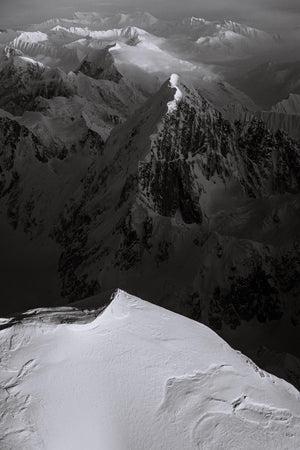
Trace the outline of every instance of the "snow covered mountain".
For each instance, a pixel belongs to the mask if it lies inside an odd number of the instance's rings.
[[[100,12],[102,13],[94,12],[74,12],[72,19],[60,18],[54,18],[46,21],[40,24],[31,25],[29,28],[30,31],[41,31],[46,32],[50,29],[56,26],[60,26],[68,28],[81,26],[89,28],[92,30],[107,30],[131,26],[135,26],[140,28],[147,29],[160,21],[148,12],[142,11],[135,11],[133,12],[116,12],[110,13]]]
[[[242,127],[238,124],[234,127],[194,89],[183,82],[175,74],[162,87],[127,123],[116,128],[112,133],[102,154],[98,159],[98,170],[95,174],[94,184],[83,184],[84,210],[88,210],[87,196],[90,195],[92,209],[98,202],[100,214],[108,215],[111,222],[112,216],[108,211],[112,205],[123,214],[137,214],[138,224],[143,216],[142,209],[150,210],[156,215],[176,220],[169,226],[197,224],[208,227],[208,218],[219,212],[221,202],[224,215],[233,207],[240,206],[249,199],[262,198],[271,195],[290,193],[295,194],[299,189],[298,169],[299,159],[299,149],[297,144],[281,133],[274,135],[260,122],[255,119]],[[118,233],[125,230],[119,224],[120,216],[116,214]],[[128,201],[136,203],[136,207],[128,206]],[[131,217],[125,229],[133,222]],[[226,198],[231,200],[226,205]],[[72,286],[72,294],[76,294]],[[94,216],[94,211],[88,214]],[[96,214],[95,221],[99,220]]]
[[[60,212],[69,195],[79,183],[91,162],[100,151],[115,124],[124,121],[130,112],[144,101],[143,95],[129,82],[122,77],[114,66],[108,49],[88,53],[76,71],[68,74],[59,69],[49,69],[27,61],[21,67],[16,64],[17,55],[4,56],[0,70],[1,94],[0,106],[5,110],[1,114],[1,148],[2,152],[1,171],[1,190],[2,208],[7,210],[8,221],[16,228],[20,227],[27,231],[27,224],[32,222],[30,234],[39,234],[52,223],[57,215],[53,210]]]
[[[0,123],[0,227],[3,238],[0,243],[0,266],[2,293],[10,300],[2,305],[2,311],[8,311],[31,307],[58,300],[60,290],[57,278],[57,250],[55,244],[49,240],[48,235],[64,205],[78,186],[115,125],[125,120],[145,99],[144,95],[128,80],[123,77],[115,67],[108,47],[84,52],[75,58],[70,59],[74,71],[65,71],[59,59],[47,59],[51,64],[46,64],[45,57],[40,53],[40,61],[34,56],[26,56],[19,50],[4,45],[0,60]],[[19,283],[12,282],[14,277],[18,277]],[[28,281],[38,277],[34,284]]]
[[[282,55],[286,53],[285,41],[267,33],[233,21],[209,21],[202,18],[191,17],[181,20],[166,20],[158,19],[146,12],[132,12],[115,14],[77,13],[70,19],[52,19],[41,24],[28,27],[25,31],[3,31],[0,36],[0,45],[18,50],[47,66],[60,68],[67,72],[74,69],[86,55],[86,50],[92,48],[100,49],[111,45],[111,52],[118,70],[146,91],[155,92],[171,73],[178,73],[186,79],[198,84],[204,90],[203,82],[206,82],[206,89],[216,91],[215,99],[224,94],[224,82],[233,80],[237,89],[239,81],[233,78],[247,67],[248,71],[255,70],[266,60],[276,64]],[[246,99],[245,94],[241,95],[236,88],[234,100],[244,103]],[[223,93],[218,87],[215,82],[223,83]],[[230,102],[229,95],[226,102]]]
[[[300,440],[300,423],[299,392],[289,384],[262,370],[246,357],[233,349],[207,327],[141,300],[118,290],[112,301],[105,309],[87,312],[68,308],[31,310],[13,319],[1,319],[0,343],[1,353],[5,355],[1,363],[1,387],[0,400],[3,412],[0,426],[2,450],[20,448],[27,450],[39,448],[49,449],[79,450],[83,448],[113,450],[170,449],[179,450],[228,448],[232,449],[251,448],[298,449]]]
[[[270,48],[281,49],[277,39],[267,33],[231,21],[213,22],[193,17],[178,21],[170,21],[158,19],[147,13],[138,12],[129,14],[118,14],[76,13],[72,19],[55,19],[30,27],[25,31],[20,31],[13,35],[8,30],[6,39],[3,31],[1,38],[2,45],[17,49],[47,65],[63,68],[65,70],[74,70],[75,61],[84,56],[85,48],[102,48],[108,45],[117,44],[111,51],[118,69],[127,77],[142,85],[144,89],[154,92],[173,71],[194,82],[211,81],[224,81],[220,75],[220,67],[216,71],[206,63],[215,63],[219,60],[259,59],[261,52],[271,52]]]
[[[285,99],[278,103],[272,107],[272,111],[285,114],[292,115],[300,115],[300,95],[298,94],[290,94],[287,99]]]
[[[3,30],[0,34],[0,230],[4,238],[0,243],[0,270],[2,291],[10,301],[5,304],[5,312],[48,304],[59,304],[109,292],[119,287],[217,328],[226,339],[244,351],[258,355],[261,346],[268,347],[260,358],[281,354],[281,361],[290,360],[286,355],[299,355],[296,345],[299,322],[299,118],[297,104],[297,62],[269,63],[263,78],[261,62],[268,57],[277,59],[285,47],[283,41],[264,32],[233,22],[213,22],[197,18],[172,21],[157,19],[146,13],[107,15],[77,12],[72,19],[55,19],[17,31]],[[287,367],[278,373],[298,385],[300,377]],[[267,108],[262,110],[266,85],[270,85]],[[288,100],[284,100],[290,92],[296,92]],[[250,347],[248,333],[254,336]],[[259,108],[252,99],[259,100]]]
[[[206,31],[197,39],[196,44],[198,45],[201,52],[215,52],[215,57],[217,57],[216,53],[222,58],[234,55],[235,59],[239,55],[245,57],[245,53],[248,54],[254,53],[260,50],[260,48],[266,49],[276,45],[276,41],[275,38],[264,32],[241,24],[230,21],[226,21],[223,23],[219,23],[211,24],[211,28],[215,28],[208,33],[207,24],[205,24]]]
[[[72,301],[112,289],[116,283],[124,289],[212,326],[226,337],[236,330],[241,347],[248,342],[246,329],[259,329],[259,338],[253,346],[272,344],[288,351],[290,338],[296,339],[299,325],[297,300],[299,291],[298,277],[299,195],[299,145],[282,133],[272,134],[263,123],[254,118],[250,123],[232,125],[192,87],[173,75],[152,98],[123,125],[116,127],[105,145],[102,155],[98,158],[96,170],[91,170],[63,215],[52,236],[63,248],[59,263],[64,295]],[[272,325],[286,331],[286,339],[269,335]]]

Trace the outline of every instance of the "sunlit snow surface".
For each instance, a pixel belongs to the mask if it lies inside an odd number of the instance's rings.
[[[69,308],[35,310],[10,321],[2,319],[0,323],[1,367],[1,449],[98,450],[127,450],[242,449],[298,449],[300,442],[300,395],[291,385],[261,370],[247,358],[232,349],[209,328],[122,292],[118,291],[109,306],[103,311],[81,311]]]

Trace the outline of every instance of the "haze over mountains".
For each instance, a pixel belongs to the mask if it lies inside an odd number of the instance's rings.
[[[95,0],[66,0],[62,2],[58,0],[52,0],[51,3],[45,0],[28,0],[24,3],[17,0],[1,0],[1,10],[3,14],[0,18],[0,25],[3,29],[8,26],[13,27],[35,23],[39,23],[51,17],[63,17],[68,18],[76,11],[96,11],[102,14],[115,14],[119,12],[131,12],[137,9],[146,10],[155,16],[169,19],[176,19],[186,16],[204,17],[210,20],[219,20],[223,18],[246,24],[253,27],[282,33],[289,32],[298,26],[300,13],[298,0],[253,0],[249,2],[245,0],[202,0],[200,5],[198,0],[187,0],[183,3],[179,0],[167,0],[163,2],[156,0],[112,0],[108,2]]]
[[[5,29],[0,32],[0,227],[1,234],[0,263],[3,314],[10,314],[30,308],[64,305],[71,302],[80,307],[100,307],[108,302],[112,291],[118,288],[209,325],[232,345],[258,361],[265,368],[283,377],[296,386],[300,385],[299,337],[299,272],[300,96],[299,62],[290,51],[291,42],[288,38],[228,20],[214,21],[193,17],[173,20],[159,19],[145,12],[106,14],[78,12],[70,18],[56,18],[18,30]]]

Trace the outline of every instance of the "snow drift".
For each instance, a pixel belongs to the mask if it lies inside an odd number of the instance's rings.
[[[291,385],[261,370],[251,361],[230,347],[212,331],[205,326],[129,295],[118,290],[110,304],[104,311],[81,311],[69,308],[31,310],[18,318],[1,320],[0,344],[1,348],[1,404],[1,449],[97,450],[220,449],[288,448],[295,449],[300,447],[300,412],[299,393]]]

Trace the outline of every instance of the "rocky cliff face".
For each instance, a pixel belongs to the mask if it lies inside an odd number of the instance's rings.
[[[27,57],[20,51],[11,47],[4,50],[0,60],[0,108],[0,177],[0,190],[2,222],[6,219],[14,229],[22,230],[32,238],[47,234],[56,221],[59,213],[77,188],[85,174],[88,166],[95,160],[97,153],[101,153],[105,141],[116,123],[123,122],[129,113],[145,99],[132,84],[123,79],[114,66],[113,61],[108,48],[89,54],[77,72],[68,74],[57,68],[52,69]],[[96,79],[93,78],[96,61],[98,56],[97,67],[100,71]],[[91,64],[90,73],[85,63]]]
[[[41,109],[39,103],[40,96],[47,99],[59,96],[69,97],[75,93],[66,75],[61,71],[57,69],[47,69],[40,64],[35,64],[32,62],[27,63],[26,59],[22,59],[22,55],[10,48],[9,57],[3,55],[0,66],[0,107],[13,114],[18,116],[22,115],[25,111],[35,111]]]
[[[114,45],[108,46],[102,50],[96,50],[92,51],[92,48],[89,52],[81,62],[78,71],[79,71],[92,78],[99,79],[104,79],[116,82],[118,82],[121,80],[122,76],[119,71],[115,67],[113,58],[109,52],[109,48],[114,47]]]
[[[205,322],[220,330],[234,329],[246,323],[256,321],[267,324],[271,321],[289,320],[292,328],[299,322],[297,298],[299,291],[299,249],[297,242],[299,175],[299,146],[283,133],[272,134],[261,121],[255,120],[245,125],[238,123],[232,125],[197,92],[174,77],[154,97],[125,124],[116,128],[108,141],[95,169],[91,169],[74,201],[53,233],[63,250],[60,260],[60,271],[64,295],[74,300],[110,289],[116,284],[145,297],[150,296],[158,303]]]
[[[86,156],[81,158],[82,167],[78,167],[78,157],[69,153],[66,147],[57,145],[45,146],[41,140],[26,127],[19,123],[3,111],[0,120],[0,192],[1,210],[7,217],[8,221],[14,229],[22,230],[32,238],[49,231],[64,203],[71,194],[70,184],[74,187],[78,185],[87,165],[92,159],[97,151],[101,151],[103,144],[103,139],[91,130],[83,144],[82,154]]]

